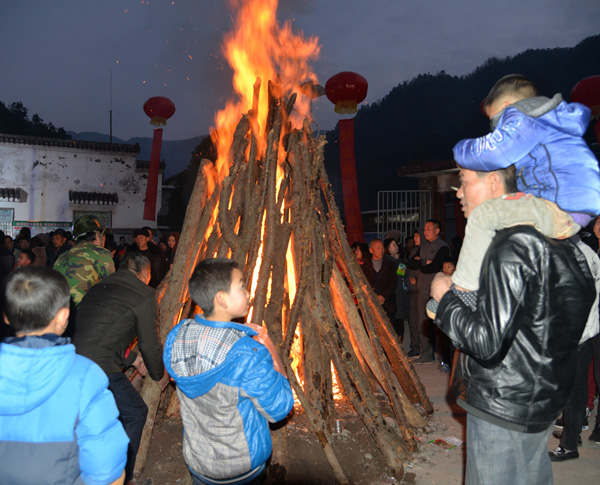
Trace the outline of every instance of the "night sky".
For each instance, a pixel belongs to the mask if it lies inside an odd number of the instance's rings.
[[[150,96],[166,96],[175,103],[177,111],[165,129],[164,139],[177,140],[207,134],[216,113],[232,95],[231,71],[219,48],[224,34],[232,29],[231,3],[223,0],[95,0],[17,0],[3,2],[0,26],[3,47],[1,56],[0,102],[22,101],[32,116],[35,112],[45,121],[67,130],[109,132],[110,74],[112,69],[113,135],[126,140],[134,136],[151,136],[152,128],[141,107]],[[280,22],[291,20],[295,32],[320,39],[320,57],[310,64],[322,85],[336,72],[348,70],[362,74],[369,82],[368,104],[381,99],[396,85],[421,73],[436,73],[443,70],[452,75],[467,74],[490,57],[507,57],[532,48],[572,47],[588,36],[600,34],[600,0],[507,0],[495,2],[472,0],[280,0],[277,15]],[[332,129],[339,118],[328,100],[322,98],[314,104],[316,120],[322,130]]]

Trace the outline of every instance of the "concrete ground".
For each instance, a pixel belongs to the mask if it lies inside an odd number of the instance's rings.
[[[449,450],[445,450],[430,442],[442,438],[450,437],[465,441],[465,426],[466,422],[464,410],[456,405],[448,394],[449,375],[440,373],[436,364],[415,364],[415,368],[435,409],[434,414],[427,429],[417,437],[421,440],[420,451],[406,468],[406,472],[415,473],[415,483],[419,485],[438,484],[464,484],[464,444]],[[558,485],[575,485],[596,483],[600,476],[600,446],[588,440],[591,430],[582,431],[583,446],[579,448],[580,458],[563,462],[553,463],[554,483]],[[551,436],[548,445],[550,451],[558,445],[558,440]],[[595,421],[596,409],[589,421],[592,428]]]

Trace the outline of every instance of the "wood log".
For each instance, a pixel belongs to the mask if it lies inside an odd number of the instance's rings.
[[[288,360],[284,362],[291,385],[303,408],[306,414],[309,426],[317,437],[321,445],[339,483],[343,485],[349,485],[350,483],[346,477],[331,445],[331,436],[326,427],[326,423],[319,418],[313,411],[309,402],[302,388],[298,382]]]
[[[361,419],[374,439],[388,464],[398,479],[403,478],[403,460],[408,456],[403,443],[389,427],[382,415],[378,410],[378,405],[374,397],[369,392],[365,382],[361,382],[361,369],[349,343],[345,343],[343,338],[338,332],[339,327],[335,325],[333,315],[323,313],[324,308],[317,301],[311,307],[313,318],[318,319],[322,322],[321,329],[321,334],[336,368],[336,373]]]
[[[352,254],[344,231],[341,222],[339,211],[336,207],[326,173],[320,159],[321,167],[319,171],[319,179],[326,202],[329,213],[330,224],[329,229],[331,232],[330,238],[339,241],[339,245],[335,249],[340,252],[336,259],[341,267],[344,271],[343,276],[349,280],[353,288],[362,285],[368,285]],[[419,402],[429,413],[432,408],[431,404],[418,377],[411,365],[403,367],[397,377],[404,391],[412,402]],[[405,351],[398,346],[396,350],[400,353]],[[361,309],[369,312],[372,307]]]
[[[338,480],[342,483],[349,483],[330,443],[330,424],[336,411],[331,391],[331,360],[334,365],[339,383],[398,479],[403,475],[403,461],[416,446],[413,438],[414,428],[422,425],[423,419],[411,402],[420,402],[427,409],[428,399],[365,278],[351,253],[325,171],[323,156],[324,137],[314,138],[308,119],[301,129],[290,131],[288,117],[296,100],[293,96],[285,103],[280,81],[269,83],[269,110],[265,135],[260,135],[256,119],[260,82],[257,78],[252,110],[238,122],[228,154],[220,165],[203,163],[186,216],[182,237],[173,268],[161,289],[161,338],[179,319],[189,317],[195,308],[187,293],[187,282],[197,261],[215,255],[232,257],[242,265],[248,281],[257,273],[258,277],[252,308],[254,322],[265,325],[274,343],[280,348],[291,383],[321,444]],[[157,386],[147,381],[141,391],[149,405],[149,419],[142,440],[148,446],[160,396]],[[306,364],[298,370],[304,381],[301,386],[291,368],[290,353],[298,326]],[[375,380],[381,385],[395,414],[401,434],[384,420],[384,407],[374,395]],[[272,432],[277,447],[273,460],[280,461],[285,445],[285,433]],[[343,279],[348,281],[355,291],[362,318]],[[138,455],[137,472],[144,466],[146,447]],[[292,255],[294,274],[287,262],[288,248]],[[290,293],[292,283],[297,288],[292,302]],[[287,153],[279,153],[282,143]]]

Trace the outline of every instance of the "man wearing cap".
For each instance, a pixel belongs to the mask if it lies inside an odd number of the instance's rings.
[[[151,287],[156,289],[166,274],[168,267],[167,260],[160,250],[155,244],[151,243],[151,233],[147,227],[135,230],[133,235],[134,243],[128,249],[127,253],[134,252],[141,253],[149,259],[151,264],[151,277],[149,285]]]
[[[109,251],[103,248],[104,242],[104,232],[106,228],[102,227],[97,218],[91,215],[86,215],[77,219],[74,224],[74,236],[77,241],[76,245],[68,251],[62,254],[55,262],[53,268],[65,276],[70,288],[71,298],[75,306],[79,304],[81,300],[88,290],[102,279],[115,271],[114,263]]]

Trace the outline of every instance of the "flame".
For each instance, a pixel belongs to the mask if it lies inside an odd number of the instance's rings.
[[[289,96],[293,93],[299,93],[296,103],[296,112],[290,117],[294,127],[300,127],[309,107],[309,100],[300,95],[300,84],[308,80],[316,82],[317,78],[308,65],[309,60],[317,58],[320,50],[317,37],[304,38],[302,33],[295,34],[289,21],[280,26],[276,17],[278,0],[230,0],[231,6],[235,10],[234,29],[225,36],[222,48],[223,53],[233,71],[233,86],[238,99],[227,102],[226,107],[217,113],[215,121],[218,140],[215,144],[218,155],[218,168],[224,165],[232,141],[233,133],[241,114],[249,111],[253,106],[254,93],[253,88],[257,78],[261,80],[259,103],[256,114],[259,127],[264,129],[268,112],[268,80],[274,81],[280,77],[284,95]]]
[[[225,176],[232,162],[229,158],[229,150],[233,140],[233,134],[242,114],[252,111],[256,121],[259,156],[264,155],[265,145],[265,129],[268,112],[268,81],[279,82],[285,99],[297,93],[294,109],[288,119],[293,128],[301,128],[303,120],[310,115],[310,100],[302,94],[300,85],[308,81],[317,82],[317,77],[310,68],[309,61],[318,57],[320,49],[317,37],[305,38],[302,33],[294,33],[290,20],[280,26],[276,17],[278,0],[229,0],[234,13],[234,29],[223,37],[222,52],[233,71],[232,83],[236,94],[215,117],[215,127],[210,134],[218,154],[216,170],[219,175],[217,183]],[[294,266],[293,249],[290,242],[286,251],[287,285],[290,303],[294,300],[296,289],[296,272]],[[261,262],[262,246],[250,284],[251,299],[254,299]],[[285,174],[281,159],[278,164],[277,194]],[[253,307],[248,316],[248,321],[252,321]],[[300,344],[300,338],[296,337],[295,345]],[[264,232],[265,217],[260,231]],[[270,293],[271,281],[269,281],[267,293]],[[299,359],[291,366],[297,367]],[[284,149],[279,150],[283,157]],[[259,90],[256,97],[255,88]]]

